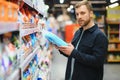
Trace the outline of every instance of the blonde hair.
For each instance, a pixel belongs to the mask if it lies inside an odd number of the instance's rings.
[[[90,3],[86,0],[84,0],[79,2],[75,5],[75,9],[78,8],[83,5],[87,5],[86,6],[89,11],[93,11],[93,7],[92,7],[91,3]]]

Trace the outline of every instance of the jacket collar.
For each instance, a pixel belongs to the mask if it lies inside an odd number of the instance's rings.
[[[98,28],[97,24],[96,24],[90,28],[84,31],[94,32],[92,31],[94,31]],[[81,27],[80,30],[81,31],[84,29]]]

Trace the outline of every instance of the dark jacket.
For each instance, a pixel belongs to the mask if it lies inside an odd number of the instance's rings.
[[[75,49],[73,50],[71,54],[68,58],[68,60],[66,72],[65,80],[69,80],[68,79],[70,76],[71,68],[70,64],[71,66],[71,61],[72,57],[75,59],[74,68],[72,79],[73,80],[103,80],[103,66],[107,51],[108,44],[108,40],[104,33],[100,31],[100,30],[97,25],[94,25],[93,27],[84,31],[83,35],[77,50]],[[72,43],[75,47],[80,37],[81,33],[83,29],[81,28],[78,30],[77,30],[72,41]]]

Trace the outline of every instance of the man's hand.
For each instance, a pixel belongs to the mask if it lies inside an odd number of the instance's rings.
[[[72,51],[73,51],[74,47],[70,42],[68,45],[69,46],[61,46],[56,48],[58,49],[64,53],[65,54],[69,56],[70,56]]]

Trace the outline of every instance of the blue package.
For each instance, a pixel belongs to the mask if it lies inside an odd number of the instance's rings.
[[[51,32],[45,31],[43,31],[43,34],[47,40],[54,44],[58,46],[67,46],[67,43],[57,36]]]

